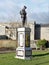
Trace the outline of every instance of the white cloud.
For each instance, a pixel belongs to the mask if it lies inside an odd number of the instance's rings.
[[[19,20],[20,16],[19,11],[20,13],[20,11],[23,7],[25,4],[27,7],[27,14],[29,18],[31,14],[34,13],[44,12],[48,12],[48,8],[49,6],[48,2],[49,2],[48,0],[0,0],[0,18],[4,18],[2,19],[6,18],[4,19],[8,18],[11,19],[9,18],[14,19],[15,17],[15,20]]]
[[[32,1],[34,3],[43,3],[47,1],[48,0],[29,0]]]
[[[3,0],[5,1],[2,0],[0,3],[0,16],[5,17],[7,17],[12,14],[13,14],[14,10],[15,10],[15,6],[16,6],[15,2],[14,2],[11,0]],[[9,14],[10,15],[8,15],[8,14]]]

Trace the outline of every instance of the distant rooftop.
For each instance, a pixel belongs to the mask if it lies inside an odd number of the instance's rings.
[[[49,24],[40,24],[40,26],[45,27],[49,27]]]

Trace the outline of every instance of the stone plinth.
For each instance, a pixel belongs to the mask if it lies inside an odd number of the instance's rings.
[[[22,27],[24,28],[19,28],[17,29],[18,33],[18,46],[16,50],[16,57],[14,58],[25,59],[31,59],[32,53],[32,49],[30,47],[30,32],[31,32],[30,28],[28,28]]]

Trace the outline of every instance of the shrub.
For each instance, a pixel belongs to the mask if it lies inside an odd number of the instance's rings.
[[[45,47],[46,46],[46,42],[48,42],[44,39],[42,40],[38,40],[37,42],[37,46],[41,48],[41,49]]]

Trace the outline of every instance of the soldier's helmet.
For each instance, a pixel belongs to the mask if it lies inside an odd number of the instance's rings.
[[[24,10],[25,9],[28,7],[24,6]]]

